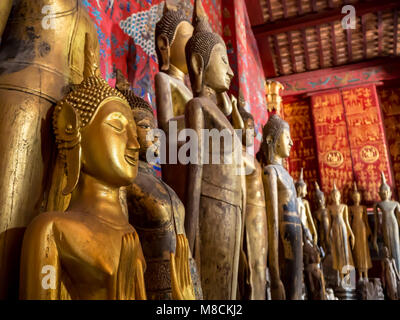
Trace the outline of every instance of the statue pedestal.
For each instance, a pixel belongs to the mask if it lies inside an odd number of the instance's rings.
[[[335,295],[339,300],[357,300],[357,297],[356,290],[352,288],[346,288],[338,287],[334,289]]]
[[[369,280],[364,279],[360,279],[357,284],[357,290],[356,288],[358,299],[361,300],[384,300],[384,296],[382,286],[380,279],[376,278]]]

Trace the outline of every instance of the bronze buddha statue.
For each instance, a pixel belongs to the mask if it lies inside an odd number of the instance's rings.
[[[160,20],[156,25],[155,36],[156,51],[160,67],[160,71],[155,77],[155,87],[157,110],[158,127],[164,131],[167,137],[166,148],[167,152],[166,157],[166,163],[162,163],[162,175],[163,179],[178,195],[183,202],[185,201],[186,192],[185,188],[186,182],[186,167],[178,162],[174,163],[168,152],[169,148],[174,148],[171,144],[176,144],[175,148],[181,145],[177,138],[179,133],[185,126],[184,112],[187,102],[193,98],[192,91],[185,85],[185,77],[188,72],[185,55],[185,47],[193,32],[193,27],[182,11],[171,8],[167,1],[165,1],[164,12]],[[176,125],[176,132],[170,131],[170,125]],[[168,139],[170,134],[172,139]],[[179,175],[179,179],[175,178]]]
[[[137,175],[139,147],[136,128],[129,103],[119,91],[110,87],[100,76],[92,75],[85,80],[56,105],[53,117],[53,125],[59,157],[64,161],[67,174],[67,182],[63,190],[64,194],[72,193],[70,204],[65,212],[48,212],[38,215],[28,227],[24,237],[21,260],[20,299],[145,299],[146,295],[143,275],[145,263],[138,235],[123,212],[119,197],[119,187],[129,185]],[[44,267],[50,270],[48,283],[44,282],[43,273]]]
[[[84,48],[90,47],[92,55],[89,64],[99,66],[99,46],[95,27],[80,0],[41,0],[37,1],[25,0],[2,0],[0,6],[0,132],[2,151],[0,157],[0,229],[0,280],[0,298],[17,296],[20,249],[25,228],[38,213],[46,210],[54,150],[51,135],[51,107],[65,95],[70,84],[78,84],[83,80],[84,58]],[[47,13],[41,12],[48,5]]]
[[[348,212],[348,205],[341,203],[341,195],[334,181],[333,185],[333,189],[331,192],[331,203],[327,208],[330,219],[330,231],[329,231],[331,251],[333,260],[332,265],[333,269],[337,271],[341,280],[351,271],[351,267],[354,266],[351,249],[354,248],[355,240],[354,234],[350,226]]]
[[[400,203],[391,200],[391,195],[392,195],[390,187],[386,182],[385,174],[381,171],[381,178],[382,182],[380,188],[379,193],[381,201],[375,204],[375,213],[374,234],[373,241],[375,250],[379,251],[377,242],[378,230],[383,234],[383,241],[389,252],[389,256],[395,261],[397,270],[400,270],[400,245],[399,238],[400,210]],[[381,212],[381,220],[379,217],[379,212]]]
[[[330,225],[329,215],[326,207],[326,203],[325,196],[319,186],[317,182],[315,182],[315,189],[314,200],[317,208],[314,214],[318,232],[319,230],[319,244],[327,255],[330,251],[330,239],[329,235]]]
[[[225,44],[220,36],[212,32],[205,13],[200,1],[195,2],[195,29],[193,35],[188,42],[185,49],[191,84],[195,98],[187,103],[185,113],[185,127],[194,131],[198,140],[195,145],[194,160],[188,164],[185,228],[191,249],[199,266],[203,293],[205,299],[235,299],[237,294],[237,283],[243,207],[242,177],[239,172],[242,167],[242,162],[235,157],[242,152],[241,143],[226,115],[217,104],[217,95],[228,90],[233,76],[229,63]],[[210,143],[214,139],[222,140],[220,136],[216,137],[203,135],[204,130],[212,130],[216,133],[221,133],[224,129],[224,141],[230,140],[232,144],[224,148],[222,144]],[[215,156],[219,159],[214,162]],[[206,156],[209,161],[205,161]]]
[[[127,99],[132,109],[134,119],[136,123],[140,147],[139,156],[139,170],[134,182],[127,189],[126,197],[130,222],[138,232],[147,266],[145,277],[147,297],[152,300],[163,300],[172,298],[172,292],[170,264],[170,253],[175,251],[178,234],[185,235],[184,225],[185,215],[185,208],[175,192],[164,182],[156,176],[151,163],[148,163],[146,155],[149,151],[158,154],[158,141],[151,137],[152,131],[156,126],[152,108],[147,102],[133,93],[127,81],[118,69],[116,87]],[[195,286],[197,300],[202,298],[200,282],[195,263],[189,250],[188,260],[191,268],[191,277]]]
[[[269,118],[266,124],[263,128],[263,137],[261,148],[265,161],[267,161],[264,171],[264,188],[266,196],[267,216],[268,228],[269,268],[271,279],[271,296],[273,300],[300,300],[302,296],[303,269],[302,226],[300,216],[297,210],[297,203],[296,190],[292,178],[282,164],[284,158],[289,157],[290,151],[293,144],[290,134],[289,124],[274,113]]]
[[[354,182],[354,186],[351,193],[351,197],[353,201],[353,205],[349,206],[349,211],[351,223],[351,228],[354,234],[355,238],[355,243],[353,251],[353,255],[355,266],[359,273],[359,278],[368,280],[368,271],[372,266],[368,241],[368,237],[372,235],[371,230],[369,226],[366,206],[360,205],[361,195],[357,188],[356,182]]]
[[[268,236],[265,197],[262,175],[262,171],[260,163],[251,154],[246,151],[246,148],[250,148],[254,145],[255,129],[253,116],[245,110],[243,97],[240,93],[238,104],[234,101],[233,106],[232,118],[235,129],[241,129],[243,149],[243,156],[246,178],[246,205],[245,212],[243,245],[246,255],[249,272],[248,280],[249,284],[248,292],[243,295],[250,300],[266,300],[266,284],[268,245]]]

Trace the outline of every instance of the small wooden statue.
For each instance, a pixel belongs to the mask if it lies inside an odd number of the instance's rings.
[[[398,269],[397,269],[395,260],[390,257],[389,249],[385,246],[383,250],[384,257],[382,261],[382,281],[387,297],[391,300],[398,300],[400,296],[400,275]]]
[[[302,297],[303,270],[302,226],[299,214],[297,210],[297,203],[296,190],[292,178],[282,164],[284,158],[289,157],[290,151],[293,144],[290,134],[289,124],[274,113],[269,119],[263,129],[263,138],[261,146],[264,158],[267,162],[264,171],[264,188],[266,196],[267,213],[269,254],[269,268],[271,280],[271,296],[273,300],[283,300],[281,299],[300,300]]]
[[[333,267],[339,274],[340,280],[343,280],[344,276],[348,274],[353,265],[352,252],[351,254],[350,244],[353,248],[355,243],[355,238],[350,226],[348,216],[348,207],[340,202],[341,198],[340,191],[336,188],[336,184],[334,182],[334,187],[331,193],[331,199],[332,203],[327,207],[330,217],[330,238],[333,261]],[[349,242],[350,237],[350,243]]]
[[[262,177],[262,169],[260,164],[250,153],[246,151],[246,147],[252,147],[254,143],[255,132],[253,116],[245,110],[243,97],[239,94],[239,102],[237,106],[234,101],[232,115],[234,127],[242,130],[243,157],[244,161],[246,177],[246,211],[245,218],[243,246],[246,252],[247,261],[249,266],[249,290],[245,293],[245,297],[251,300],[266,300],[266,281],[267,259],[268,248],[267,229],[267,223],[265,199],[264,189]]]
[[[378,251],[377,237],[380,230],[383,234],[384,245],[388,248],[390,257],[395,261],[397,270],[400,270],[400,249],[399,232],[400,210],[400,205],[398,202],[390,200],[392,195],[389,185],[387,185],[385,176],[383,172],[381,172],[381,177],[382,181],[379,193],[381,199],[382,200],[375,205],[374,241],[373,239],[374,248]],[[379,219],[379,213],[380,211],[383,219]]]
[[[329,214],[326,205],[325,196],[323,192],[321,191],[317,182],[315,182],[315,193],[314,197],[317,209],[314,214],[317,222],[319,233],[319,242],[326,255],[330,252],[330,240],[329,235],[330,225]]]
[[[361,205],[360,206],[361,196],[360,192],[358,192],[356,182],[354,182],[354,188],[351,195],[353,201],[353,205],[349,207],[350,218],[352,231],[354,232],[355,238],[355,243],[353,251],[353,255],[355,266],[359,273],[359,278],[368,279],[368,271],[372,266],[368,242],[368,237],[372,234],[368,222],[367,211],[365,206]]]
[[[145,100],[135,95],[121,72],[117,69],[117,80],[116,87],[127,99],[132,109],[133,116],[137,126],[138,140],[140,145],[138,174],[134,182],[127,189],[126,196],[130,223],[134,226],[140,238],[147,267],[145,277],[147,297],[153,300],[163,300],[172,298],[173,291],[170,275],[171,264],[170,253],[174,253],[178,235],[185,237],[184,223],[185,217],[185,208],[176,194],[169,186],[156,176],[151,163],[148,163],[147,153],[152,152],[156,157],[159,151],[157,138],[152,140],[152,131],[156,128],[153,110]],[[192,272],[191,277],[195,286],[196,295],[199,299],[202,297],[199,276],[189,248],[188,261]],[[183,279],[184,275],[180,274],[176,278]]]

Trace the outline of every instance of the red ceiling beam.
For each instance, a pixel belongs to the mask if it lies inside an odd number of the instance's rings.
[[[347,44],[348,60],[350,63],[353,59],[352,50],[352,29],[348,28],[350,29],[346,29]]]
[[[382,52],[383,44],[383,28],[382,13],[380,10],[377,15],[378,17],[378,56],[380,56]]]
[[[319,50],[319,57],[320,67],[321,69],[324,68],[324,61],[323,50],[322,41],[321,37],[320,26],[317,25],[316,28],[317,37]]]
[[[320,12],[307,14],[299,17],[275,20],[275,21],[252,27],[255,36],[266,35],[274,35],[313,26],[331,22],[336,20],[340,20],[345,16],[341,12],[341,8],[336,9],[327,9]],[[398,8],[400,8],[400,1],[396,0],[381,0],[378,2],[362,2],[353,4],[356,10],[356,15],[361,16],[365,14],[370,13]],[[268,2],[270,7],[269,0]]]
[[[367,17],[363,16],[361,18],[362,29],[363,39],[363,58],[366,59],[367,59],[367,45],[366,28],[366,18]]]
[[[259,49],[260,57],[262,64],[264,72],[265,77],[268,78],[272,78],[277,76],[277,74],[275,69],[271,52],[271,49],[268,36],[264,37],[257,38],[257,44]]]
[[[308,49],[308,44],[306,36],[306,29],[302,29],[302,39],[303,43],[304,51],[305,60],[306,70],[310,70],[311,66],[309,54]]]
[[[338,64],[337,57],[336,42],[336,38],[334,24],[335,23],[331,22],[331,34],[332,48],[333,60],[333,64],[336,66]]]
[[[261,5],[260,0],[247,0],[246,2],[246,6],[250,22],[252,26],[257,25],[263,24],[265,22]]]
[[[394,40],[393,38],[394,46],[394,55],[397,55],[397,51],[398,33],[398,12],[396,9],[394,12],[394,29],[393,34]]]
[[[297,69],[295,56],[294,51],[292,37],[291,32],[288,32],[287,35],[289,46],[290,58],[291,56],[292,71],[295,73],[297,73]]]
[[[281,54],[281,50],[279,49],[279,45],[278,41],[277,36],[274,35],[273,38],[274,44],[275,54],[277,58],[278,64],[278,69],[281,74],[283,73],[283,63]]]

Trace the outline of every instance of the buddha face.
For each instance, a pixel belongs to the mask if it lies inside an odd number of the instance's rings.
[[[332,193],[332,201],[335,203],[340,203],[341,195],[339,191],[337,190],[333,190]]]
[[[389,200],[391,196],[391,192],[390,188],[389,188],[385,186],[386,187],[380,188],[379,194],[382,201],[384,201]]]
[[[226,48],[223,44],[219,43],[213,47],[211,52],[210,57],[208,64],[205,70],[203,81],[204,85],[208,86],[216,91],[216,93],[221,93],[226,91],[229,89],[231,81],[234,75],[232,70],[229,64]]]
[[[290,156],[290,151],[293,145],[293,142],[291,138],[290,132],[286,127],[282,132],[279,138],[276,143],[275,151],[277,155],[278,155],[282,158],[286,158]]]
[[[245,129],[243,133],[243,143],[248,147],[249,147],[253,146],[254,142],[255,132],[254,122],[251,118],[247,118],[245,122],[244,123],[244,129]]]
[[[319,196],[318,193],[316,199],[317,201],[317,205],[321,208],[325,207],[325,205],[326,203],[324,194],[321,193]]]
[[[137,138],[136,126],[129,106],[120,100],[116,99],[107,101],[99,109],[89,125],[82,130],[82,139],[81,143],[82,149],[82,171],[111,186],[117,187],[126,186],[132,183],[137,174],[138,168],[138,162],[139,144]]]
[[[359,192],[353,192],[352,194],[352,198],[353,202],[355,205],[359,205],[361,200],[361,196]]]
[[[133,111],[133,115],[136,123],[137,129],[138,140],[140,145],[140,150],[139,155],[141,160],[146,161],[146,153],[149,148],[153,148],[155,156],[158,156],[159,150],[158,144],[158,140],[156,137],[153,141],[152,136],[152,130],[156,128],[156,126],[153,114],[150,111],[139,108],[135,108]]]
[[[188,68],[187,68],[185,52],[185,47],[188,41],[193,33],[193,26],[186,21],[182,21],[177,27],[175,33],[175,37],[171,45],[170,50],[170,63],[186,74],[188,73]]]

